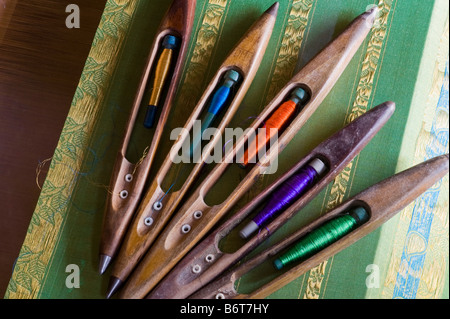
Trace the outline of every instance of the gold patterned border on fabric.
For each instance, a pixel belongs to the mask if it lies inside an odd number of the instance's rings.
[[[34,213],[24,242],[15,265],[15,270],[9,284],[5,298],[38,298],[42,284],[45,280],[46,273],[51,264],[52,253],[58,242],[59,235],[65,221],[68,206],[77,180],[81,175],[82,164],[89,136],[96,124],[108,87],[111,78],[119,59],[119,55],[133,15],[138,5],[138,1],[120,0],[108,0],[100,22],[88,57],[73,99],[72,104],[56,149]]]

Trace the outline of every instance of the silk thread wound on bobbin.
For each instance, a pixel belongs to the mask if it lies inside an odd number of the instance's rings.
[[[279,270],[288,265],[296,261],[303,260],[313,255],[334,243],[357,228],[368,220],[369,216],[366,210],[361,207],[357,207],[349,213],[340,215],[332,219],[305,236],[290,249],[279,257],[274,262],[274,266]]]
[[[300,169],[298,173],[290,177],[289,179],[276,189],[267,202],[263,209],[241,230],[240,234],[243,239],[247,238],[258,229],[264,226],[285,210],[311,187],[318,178],[323,174],[326,169],[325,165],[321,160],[316,158],[311,161]]]

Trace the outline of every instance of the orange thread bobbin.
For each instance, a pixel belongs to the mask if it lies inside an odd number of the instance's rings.
[[[240,167],[245,168],[250,163],[256,163],[256,159],[259,152],[262,147],[268,144],[271,138],[288,123],[295,112],[297,104],[301,103],[303,104],[308,98],[306,91],[298,87],[292,94],[290,100],[285,102],[271,115],[262,128],[265,128],[265,137],[259,146],[258,140],[261,138],[258,133],[255,139],[247,149],[244,154],[243,158],[238,162]]]

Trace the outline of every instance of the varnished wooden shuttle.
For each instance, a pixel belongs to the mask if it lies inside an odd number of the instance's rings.
[[[319,106],[330,91],[348,64],[369,33],[374,22],[378,9],[375,7],[356,18],[342,33],[314,58],[298,73],[288,83],[265,108],[250,128],[256,131],[281,103],[287,99],[294,90],[300,87],[306,90],[310,97],[309,101],[284,130],[278,140],[278,149],[270,149],[247,174],[235,190],[220,204],[210,207],[205,202],[204,197],[212,187],[219,179],[233,160],[238,151],[242,149],[247,141],[248,135],[245,135],[236,142],[232,150],[225,155],[221,163],[216,165],[207,177],[181,207],[141,261],[123,288],[119,296],[123,298],[144,298],[159,282],[220,219],[242,196],[264,172],[291,140]]]
[[[173,165],[173,154],[178,154],[188,136],[180,134],[178,138],[149,188],[139,207],[122,246],[112,272],[111,282],[108,295],[115,292],[124,280],[125,281],[133,269],[164,227],[193,182],[200,172],[204,162],[200,161],[193,167],[186,180],[179,190],[169,192],[162,188],[162,183],[166,179]],[[277,1],[251,27],[221,65],[184,126],[184,132],[189,132],[205,110],[212,94],[227,71],[232,70],[237,71],[240,76],[240,82],[226,111],[217,127],[216,133],[202,150],[204,154],[210,154],[215,144],[219,142],[221,135],[240,105],[252,82],[260,65],[273,31],[279,6]]]
[[[304,207],[308,203],[341,172],[356,155],[362,150],[384,125],[394,112],[395,106],[393,102],[385,102],[356,119],[344,128],[319,145],[300,161],[241,209],[221,226],[216,229],[187,254],[147,297],[162,299],[173,298],[177,299],[186,298],[213,280],[247,255]],[[244,219],[264,202],[276,189],[292,176],[298,173],[303,167],[316,158],[321,159],[327,166],[325,173],[316,181],[314,185],[284,211],[255,235],[246,241],[235,251],[231,253],[222,251],[220,247],[220,241],[234,230],[242,228]]]
[[[110,184],[111,191],[108,197],[104,218],[100,247],[100,257],[99,272],[103,273],[117,253],[126,231],[141,198],[145,184],[165,126],[181,76],[182,70],[188,49],[195,13],[196,0],[174,0],[163,19],[155,36],[133,104],[121,148],[117,156]],[[164,100],[160,104],[161,110],[153,138],[149,143],[149,148],[147,154],[140,163],[131,163],[126,157],[127,151],[134,126],[143,124],[136,121],[140,108],[143,107],[142,102],[149,81],[157,66],[158,55],[162,48],[163,38],[169,35],[177,37],[181,42],[176,54],[176,59],[173,63],[173,71],[166,82],[166,92]]]
[[[241,264],[190,296],[190,298],[253,298],[258,299],[266,297],[284,286],[317,265],[346,248],[378,228],[442,178],[448,173],[449,165],[449,157],[447,153],[429,160],[397,174],[363,191],[296,232],[246,262]],[[285,271],[281,269],[279,275],[268,283],[247,294],[239,294],[234,287],[237,280],[257,266],[270,259],[287,249],[301,238],[326,222],[357,207],[363,207],[369,214],[369,220],[345,236],[309,258],[291,267],[287,267]]]

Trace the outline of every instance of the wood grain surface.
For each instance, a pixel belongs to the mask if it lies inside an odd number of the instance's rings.
[[[40,192],[36,182],[36,169],[39,163],[52,156],[56,146],[97,27],[106,2],[106,0],[91,1],[87,0],[68,1],[52,0],[0,0],[0,195],[4,202],[0,210],[0,296],[4,295],[16,259],[23,241]],[[68,15],[65,8],[73,2],[80,7],[80,28],[67,29],[65,22]],[[49,163],[46,164],[39,177],[39,184],[42,185]]]

